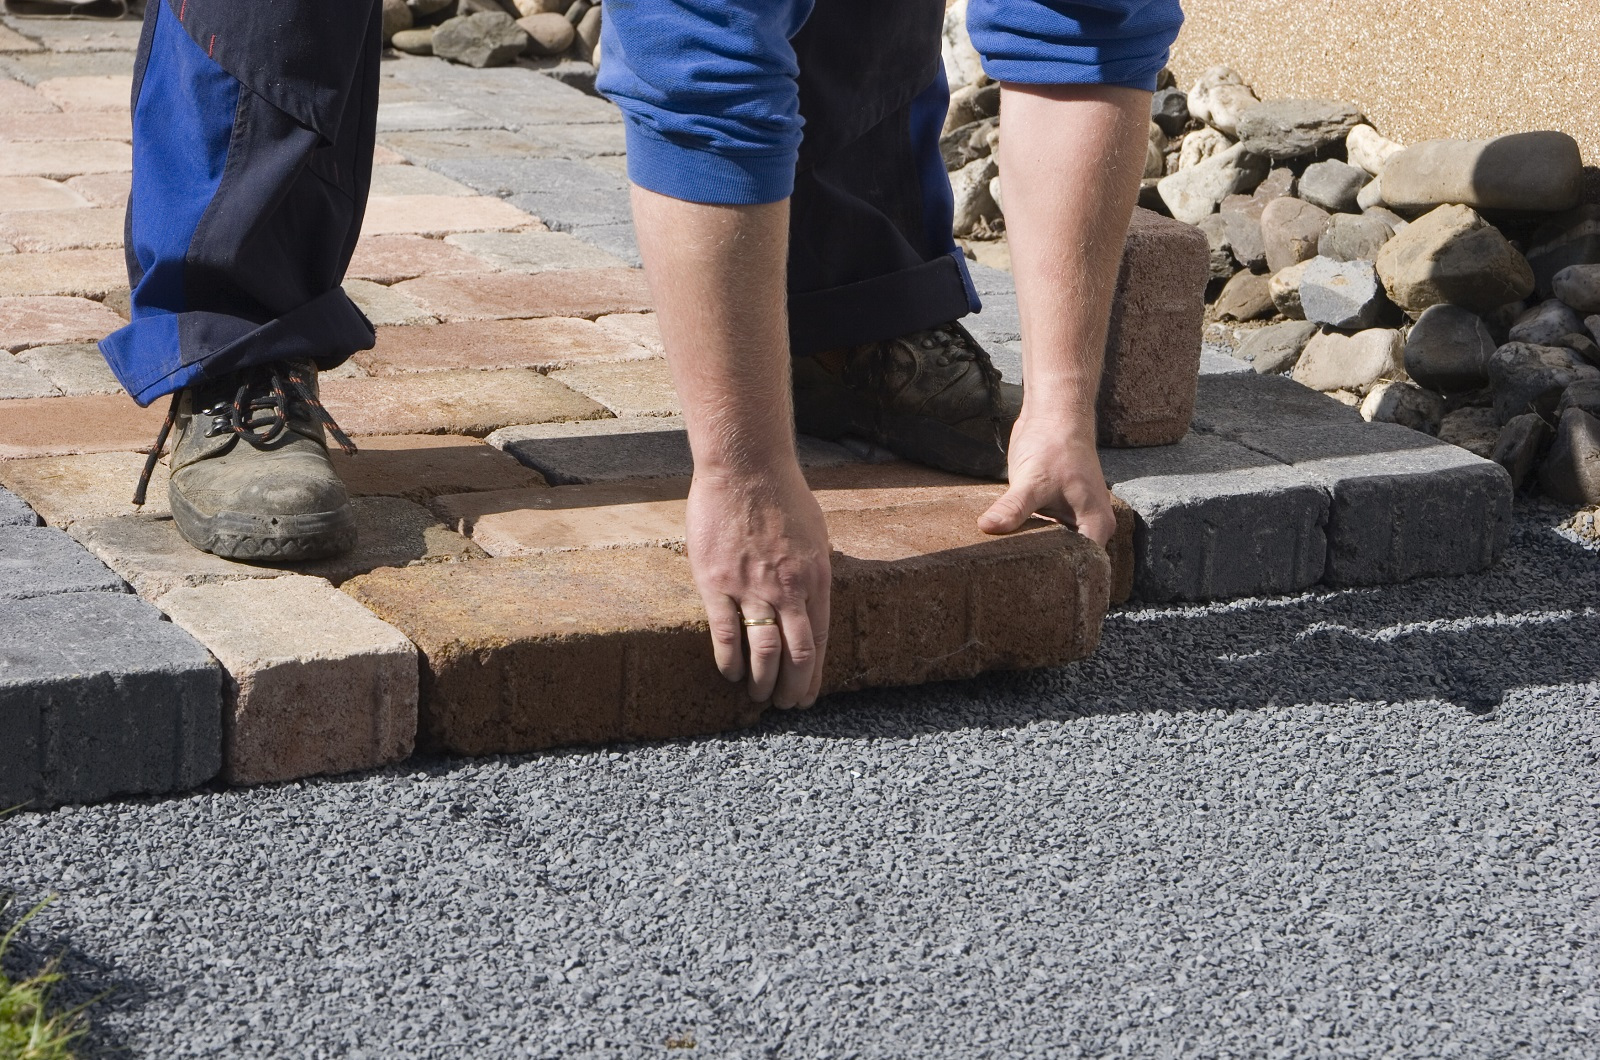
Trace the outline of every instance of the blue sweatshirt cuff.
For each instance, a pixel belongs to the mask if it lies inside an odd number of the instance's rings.
[[[641,121],[632,120],[624,110],[624,118],[629,180],[638,186],[675,199],[704,204],[729,205],[755,205],[783,201],[793,193],[798,151],[783,148],[773,153],[715,153],[699,138],[679,140],[661,136]]]

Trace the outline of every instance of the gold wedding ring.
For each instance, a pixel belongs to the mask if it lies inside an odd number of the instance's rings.
[[[743,626],[747,628],[751,627],[770,626],[777,624],[777,619],[773,617],[768,617],[764,618],[742,618],[741,621]]]

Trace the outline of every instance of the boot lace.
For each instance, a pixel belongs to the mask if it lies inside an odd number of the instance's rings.
[[[357,448],[321,403],[314,388],[316,367],[307,361],[283,361],[247,369],[238,374],[238,386],[231,400],[218,400],[195,415],[212,418],[205,437],[212,437],[229,432],[257,449],[266,449],[277,443],[291,430],[291,421],[307,414],[324,428],[346,454],[355,454]],[[177,418],[182,391],[173,393],[168,412],[154,445],[150,448],[132,502],[139,507],[145,503],[149,483]]]

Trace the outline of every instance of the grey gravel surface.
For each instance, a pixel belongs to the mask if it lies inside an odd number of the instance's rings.
[[[96,1044],[146,1057],[464,1057],[693,1055],[727,1057],[1592,1057],[1600,1053],[1600,741],[1600,570],[1596,556],[1554,532],[1554,512],[1522,512],[1507,559],[1487,576],[1220,605],[1122,611],[1111,618],[1100,655],[1066,669],[837,699],[729,738],[493,760],[432,760],[356,777],[18,815],[0,824],[3,873],[26,901],[55,891],[60,901],[23,938],[22,959],[65,950],[77,997],[114,990],[97,1008]]]

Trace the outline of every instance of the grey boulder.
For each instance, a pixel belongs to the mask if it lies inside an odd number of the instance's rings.
[[[1382,248],[1394,235],[1394,228],[1385,218],[1375,213],[1360,214],[1336,213],[1330,219],[1327,227],[1319,238],[1317,247],[1318,255],[1340,261],[1368,260],[1374,262]]]
[[[1498,417],[1492,408],[1466,407],[1444,414],[1437,435],[1440,440],[1457,446],[1486,459],[1491,459],[1501,431],[1501,425]]]
[[[1570,308],[1559,299],[1550,299],[1528,309],[1520,315],[1509,330],[1508,337],[1510,341],[1549,346],[1561,345],[1560,339],[1567,335],[1584,331],[1582,319]]]
[[[433,55],[477,68],[505,65],[514,61],[529,45],[529,36],[509,15],[498,12],[480,12],[447,20],[435,29],[432,40]]]
[[[1310,260],[1301,278],[1300,299],[1305,319],[1309,322],[1347,330],[1362,330],[1373,327],[1378,323],[1388,303],[1374,265],[1369,261],[1340,262],[1329,258],[1318,257]]]
[[[1257,373],[1265,375],[1278,374],[1292,370],[1307,344],[1320,331],[1317,326],[1308,322],[1292,320],[1260,328],[1249,333],[1239,345],[1235,356],[1251,365]]]
[[[1169,137],[1176,136],[1181,133],[1190,119],[1187,94],[1178,88],[1159,89],[1151,98],[1151,119]]]
[[[1236,145],[1197,165],[1162,178],[1157,186],[1158,193],[1174,218],[1193,224],[1217,210],[1220,203],[1230,195],[1254,189],[1266,176],[1270,167],[1267,159],[1244,150],[1242,146]]]
[[[1237,271],[1234,249],[1229,237],[1226,218],[1220,214],[1214,214],[1203,218],[1196,226],[1206,236],[1209,250],[1209,260],[1208,273],[1212,280],[1226,280]]]
[[[1505,135],[1486,140],[1434,140],[1414,145],[1390,157],[1382,169],[1383,199],[1392,208],[1418,211],[1447,203],[1483,209],[1552,212],[1567,211],[1578,205],[1582,194],[1582,160],[1577,142],[1566,133],[1543,131]]]
[[[1528,262],[1502,234],[1467,206],[1447,205],[1436,208],[1387,241],[1375,262],[1391,300],[1414,315],[1438,303],[1451,303],[1483,312],[1526,297],[1533,290],[1534,280]]]
[[[1437,304],[1425,310],[1412,327],[1407,337],[1404,358],[1407,374],[1422,386],[1445,393],[1460,393],[1480,388],[1488,382],[1488,363],[1496,348],[1496,344],[1485,322],[1471,311],[1449,304]]]
[[[1364,121],[1359,109],[1347,103],[1324,100],[1287,100],[1264,103],[1245,111],[1238,121],[1238,137],[1248,150],[1275,160],[1286,160],[1313,155],[1344,140],[1353,129]]]
[[[1360,391],[1383,379],[1395,378],[1403,374],[1402,360],[1403,344],[1398,330],[1372,329],[1348,336],[1333,332],[1321,333],[1312,338],[1303,351],[1292,373],[1292,378],[1303,385],[1325,392],[1339,390]]]
[[[1503,426],[1490,457],[1507,471],[1512,481],[1513,489],[1519,491],[1530,481],[1551,436],[1551,428],[1540,415],[1528,413],[1514,417]]]
[[[1538,477],[1541,490],[1552,499],[1569,504],[1588,506],[1600,504],[1600,420],[1583,409],[1572,407],[1562,413],[1551,447],[1540,468]]]
[[[1516,417],[1529,413],[1552,418],[1563,392],[1574,383],[1600,381],[1600,371],[1568,349],[1512,342],[1499,347],[1489,359],[1488,374],[1494,393],[1494,407],[1503,424]]]
[[[1335,160],[1328,160],[1309,165],[1299,179],[1299,197],[1330,212],[1355,213],[1359,193],[1371,178],[1363,169]]]
[[[1554,276],[1573,264],[1600,264],[1600,204],[1587,204],[1550,220],[1534,232],[1526,257],[1534,273],[1538,292],[1543,297],[1552,296]]]
[[[1329,222],[1329,215],[1319,207],[1295,198],[1284,197],[1269,202],[1261,214],[1261,225],[1268,269],[1275,273],[1316,256],[1319,241]]]
[[[1600,313],[1600,264],[1579,264],[1565,267],[1553,277],[1552,286],[1554,296],[1579,313],[1588,314]]]

